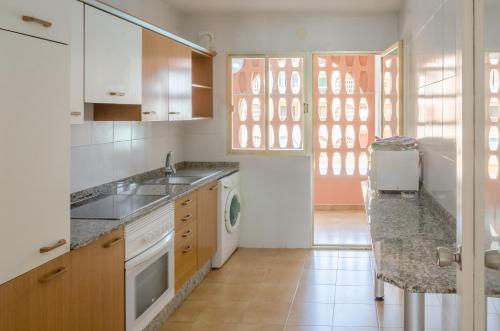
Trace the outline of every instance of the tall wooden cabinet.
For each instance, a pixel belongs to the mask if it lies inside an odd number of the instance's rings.
[[[85,102],[90,103],[125,104],[141,104],[142,92],[142,31],[141,27],[90,6],[85,6]]]
[[[70,165],[69,75],[69,47],[65,45],[7,31],[0,30],[0,99],[2,103],[2,119],[0,123],[0,149],[2,153],[0,165],[0,209],[2,213],[0,220],[0,284],[5,282],[61,255],[69,250],[70,227],[69,193]]]
[[[217,247],[217,201],[218,197],[217,190],[217,183],[215,182],[204,186],[198,190],[198,244],[197,248],[198,254],[197,260],[198,268],[202,267],[205,263],[211,259],[215,252]]]
[[[191,70],[192,66],[191,53],[191,48],[187,46],[177,42],[169,40],[170,44],[169,73],[169,121],[188,120],[192,118],[192,77]]]
[[[72,266],[71,285],[70,321],[72,331],[123,331],[125,324],[125,295],[124,242],[123,226],[87,246],[71,251],[71,262]]]
[[[8,282],[0,285],[0,330],[33,331],[61,331],[74,330],[69,322],[71,265],[69,252]]]

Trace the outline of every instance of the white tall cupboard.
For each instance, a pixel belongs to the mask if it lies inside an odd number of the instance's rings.
[[[69,106],[69,46],[8,31],[0,30],[0,94],[2,119],[0,125],[0,284],[34,268],[68,251],[70,240],[70,217],[69,213],[70,177],[70,121],[68,112]],[[38,4],[37,0],[29,2],[33,4]],[[64,29],[69,30],[69,24]]]
[[[70,68],[71,81],[70,86],[70,111],[71,124],[81,124],[84,120],[84,5],[82,2],[75,0],[71,0],[70,6],[71,18],[70,58],[71,65]]]

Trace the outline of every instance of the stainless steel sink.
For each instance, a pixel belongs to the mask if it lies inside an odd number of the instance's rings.
[[[177,176],[173,175],[175,176],[163,177],[165,178],[159,178],[148,180],[143,183],[147,184],[171,185],[192,185],[203,179],[203,177],[197,176]]]

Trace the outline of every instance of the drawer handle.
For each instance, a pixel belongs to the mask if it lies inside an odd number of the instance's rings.
[[[192,218],[193,215],[191,214],[189,214],[187,215],[180,220],[183,222],[185,222]]]
[[[147,115],[156,114],[156,111],[146,111],[142,112],[142,114]]]
[[[190,252],[192,248],[192,246],[190,245],[188,246],[184,249],[182,250],[182,254],[186,254]]]
[[[39,251],[41,253],[46,253],[55,249],[66,244],[66,240],[64,239],[60,239],[54,244],[50,246],[45,246],[40,248]]]
[[[71,112],[71,114],[70,112],[71,116],[79,116],[83,113],[79,112]]]
[[[123,92],[110,92],[108,93],[112,96],[125,96],[125,93]]]
[[[193,203],[193,199],[189,198],[191,199],[188,199],[181,204],[184,206],[185,206],[191,203],[192,201]]]
[[[114,239],[104,244],[103,243],[103,248],[109,248],[116,245],[122,241],[123,241],[123,238],[119,237],[118,237]]]
[[[190,229],[188,230],[184,233],[182,235],[183,238],[185,238],[191,235],[192,234],[192,230]]]
[[[178,115],[182,113],[179,112],[169,112],[170,115]]]
[[[49,273],[48,273],[40,278],[39,277],[39,282],[43,284],[46,283],[47,283],[60,276],[66,272],[66,268],[64,267],[60,267],[55,270]]]
[[[23,15],[22,18],[23,21],[28,22],[38,23],[39,24],[46,28],[48,28],[52,26],[52,23],[48,21],[43,20],[32,16],[29,16]]]
[[[217,187],[217,185],[215,185],[211,187],[210,186],[209,190],[214,191]]]

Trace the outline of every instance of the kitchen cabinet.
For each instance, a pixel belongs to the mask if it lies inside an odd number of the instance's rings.
[[[176,233],[175,240],[175,287],[177,291],[197,270],[197,192],[195,191],[184,197],[177,200],[175,204],[175,229]]]
[[[2,119],[0,123],[0,148],[2,155],[0,165],[0,181],[2,188],[0,195],[0,208],[2,212],[0,238],[0,284],[39,266],[69,251],[70,227],[69,207],[70,203],[70,129],[68,111],[69,107],[69,46],[7,31],[0,30],[0,42],[2,49],[0,53],[0,98],[2,102]]]
[[[69,252],[24,274],[0,285],[0,330],[33,331],[60,331],[75,330],[69,322],[69,311],[70,281],[72,273]]]
[[[198,212],[198,229],[197,260],[198,268],[201,268],[215,253],[217,246],[217,182],[212,182],[198,190],[198,202],[197,206]]]
[[[46,0],[42,1],[36,0],[2,0],[0,3],[0,28],[3,29],[49,40],[67,44],[70,38],[69,26],[70,22],[70,14],[69,2],[66,0]]]
[[[106,331],[110,330],[117,331],[124,330],[125,320],[125,276],[124,263],[125,253],[123,226],[104,236],[100,239],[86,246],[70,251],[72,268],[71,279],[71,291],[70,320],[73,331]]]
[[[71,24],[70,53],[70,106],[70,114],[71,124],[81,124],[84,120],[84,38],[84,4],[76,0],[72,0],[70,3],[71,17]]]
[[[169,121],[188,120],[192,119],[192,69],[191,48],[178,42],[172,41],[170,44],[169,71]]]
[[[139,105],[142,101],[142,31],[141,27],[97,9],[86,5],[85,12],[85,102],[92,103]]]
[[[213,118],[213,57],[209,55],[199,53],[199,52],[192,51],[192,118]]]
[[[211,259],[215,252],[217,247],[217,182],[212,182],[191,193],[185,197],[181,198],[176,201],[175,212],[175,281],[177,290],[200,268]]]

